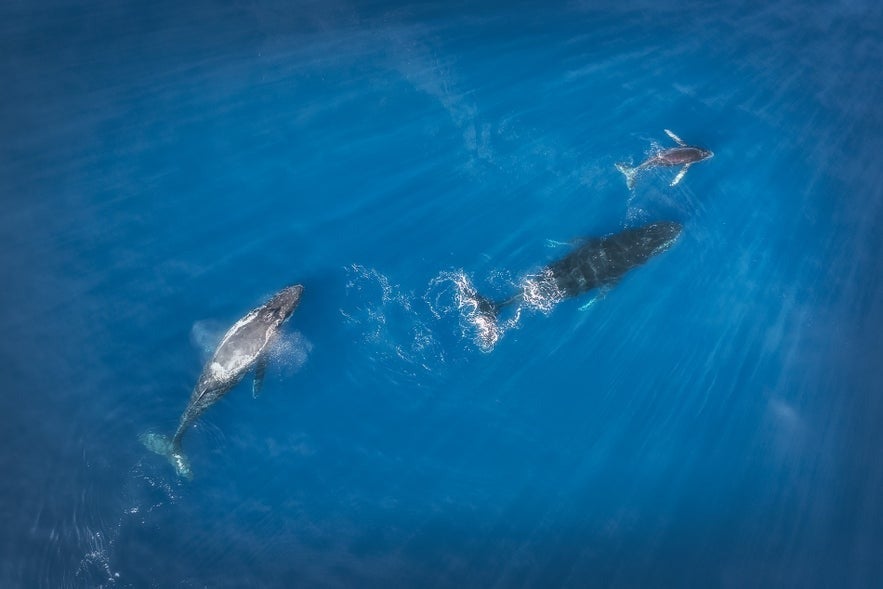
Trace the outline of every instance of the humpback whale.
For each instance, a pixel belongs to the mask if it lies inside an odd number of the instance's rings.
[[[469,293],[474,310],[474,318],[483,347],[491,348],[499,337],[497,319],[502,309],[508,306],[525,303],[531,304],[555,302],[585,293],[597,288],[608,288],[613,286],[630,270],[645,263],[651,258],[667,250],[676,242],[682,231],[682,225],[676,222],[662,221],[636,228],[626,229],[618,233],[589,239],[566,256],[544,267],[536,274],[530,276],[521,283],[519,292],[504,301],[493,301],[473,291]]]
[[[625,175],[628,188],[633,189],[636,176],[640,171],[657,167],[668,167],[683,166],[671,182],[670,186],[678,185],[692,164],[711,158],[714,154],[710,150],[688,145],[670,130],[664,129],[665,133],[679,146],[657,151],[636,167],[632,167],[624,163],[617,163],[616,168]]]
[[[206,363],[190,397],[188,404],[180,418],[179,425],[173,437],[152,433],[141,434],[140,439],[147,448],[158,454],[163,455],[171,462],[179,476],[191,479],[193,475],[188,461],[181,448],[181,440],[184,434],[200,415],[239,383],[253,367],[255,371],[252,393],[255,397],[259,394],[265,374],[268,351],[281,326],[292,314],[300,302],[303,286],[298,284],[284,288],[263,305],[254,309],[240,319],[226,332],[210,360]]]

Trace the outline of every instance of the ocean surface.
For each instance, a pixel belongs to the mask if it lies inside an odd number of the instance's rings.
[[[447,2],[260,1],[10,0],[0,6],[0,510],[0,587],[210,588],[883,587],[883,4],[869,0],[751,3],[697,1]],[[274,345],[263,393],[253,400],[250,376],[208,411],[182,440],[196,477],[188,482],[138,441],[140,433],[173,432],[204,363],[227,328],[278,290],[294,282],[305,286],[302,302]],[[603,289],[506,315],[493,342],[481,338],[472,292],[500,300],[581,242],[656,221],[680,222],[684,232],[672,247]],[[672,143],[664,129],[715,153],[671,187],[677,168],[648,169],[630,192],[616,162],[636,164]]]

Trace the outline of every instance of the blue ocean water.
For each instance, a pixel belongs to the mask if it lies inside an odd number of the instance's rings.
[[[266,2],[5,2],[0,9],[0,172],[1,372],[0,586],[28,587],[883,587],[883,262],[883,175],[879,165],[883,144],[883,7],[866,1],[753,3],[669,2]],[[522,316],[490,350],[482,348],[460,302],[458,284],[504,298],[525,275],[566,254],[579,237],[604,235],[657,220],[683,223],[682,239],[610,288]],[[304,298],[276,348],[261,398],[251,399],[249,378],[208,411],[183,441],[197,476],[188,483],[137,441],[143,431],[173,431],[208,353],[227,327],[284,285],[303,283]],[[657,145],[668,147],[665,128],[716,153],[669,188],[675,169],[650,170],[628,191],[615,162],[639,163]]]

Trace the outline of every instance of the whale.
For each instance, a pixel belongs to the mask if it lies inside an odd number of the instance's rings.
[[[193,473],[188,459],[182,451],[182,438],[191,425],[210,407],[230,391],[253,369],[255,374],[251,392],[255,398],[259,395],[266,371],[269,350],[273,342],[278,336],[280,328],[291,316],[299,304],[304,289],[302,285],[296,284],[284,288],[271,297],[267,302],[251,311],[239,320],[225,333],[210,359],[205,364],[190,397],[189,401],[180,418],[178,427],[172,437],[150,432],[140,435],[140,441],[150,450],[167,458],[181,477],[192,479]]]
[[[673,221],[659,221],[635,228],[629,228],[613,234],[585,239],[581,244],[565,256],[547,265],[521,282],[517,293],[503,301],[494,301],[474,291],[469,293],[474,311],[473,317],[482,345],[485,349],[491,349],[499,337],[497,320],[502,310],[508,306],[524,304],[553,303],[598,289],[605,293],[619,282],[625,274],[672,247],[680,237],[683,229],[682,225]]]
[[[671,182],[670,186],[676,186],[683,178],[691,166],[696,163],[713,157],[713,152],[703,148],[689,145],[671,131],[665,128],[665,133],[679,146],[655,151],[643,162],[637,166],[632,167],[624,163],[616,163],[616,168],[625,176],[628,189],[633,190],[637,175],[644,170],[660,167],[682,167]]]

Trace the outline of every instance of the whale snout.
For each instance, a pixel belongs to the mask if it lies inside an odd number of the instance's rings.
[[[300,301],[304,288],[301,284],[296,284],[287,287],[278,292],[265,306],[266,310],[273,314],[276,319],[280,323],[288,319],[297,307]]]
[[[646,234],[649,241],[650,249],[656,253],[667,249],[677,241],[683,230],[683,226],[679,223],[671,221],[662,221],[651,224],[645,228]]]
[[[684,228],[680,223],[672,221],[659,221],[651,224],[648,229],[651,234],[662,239],[669,239],[678,237]]]

